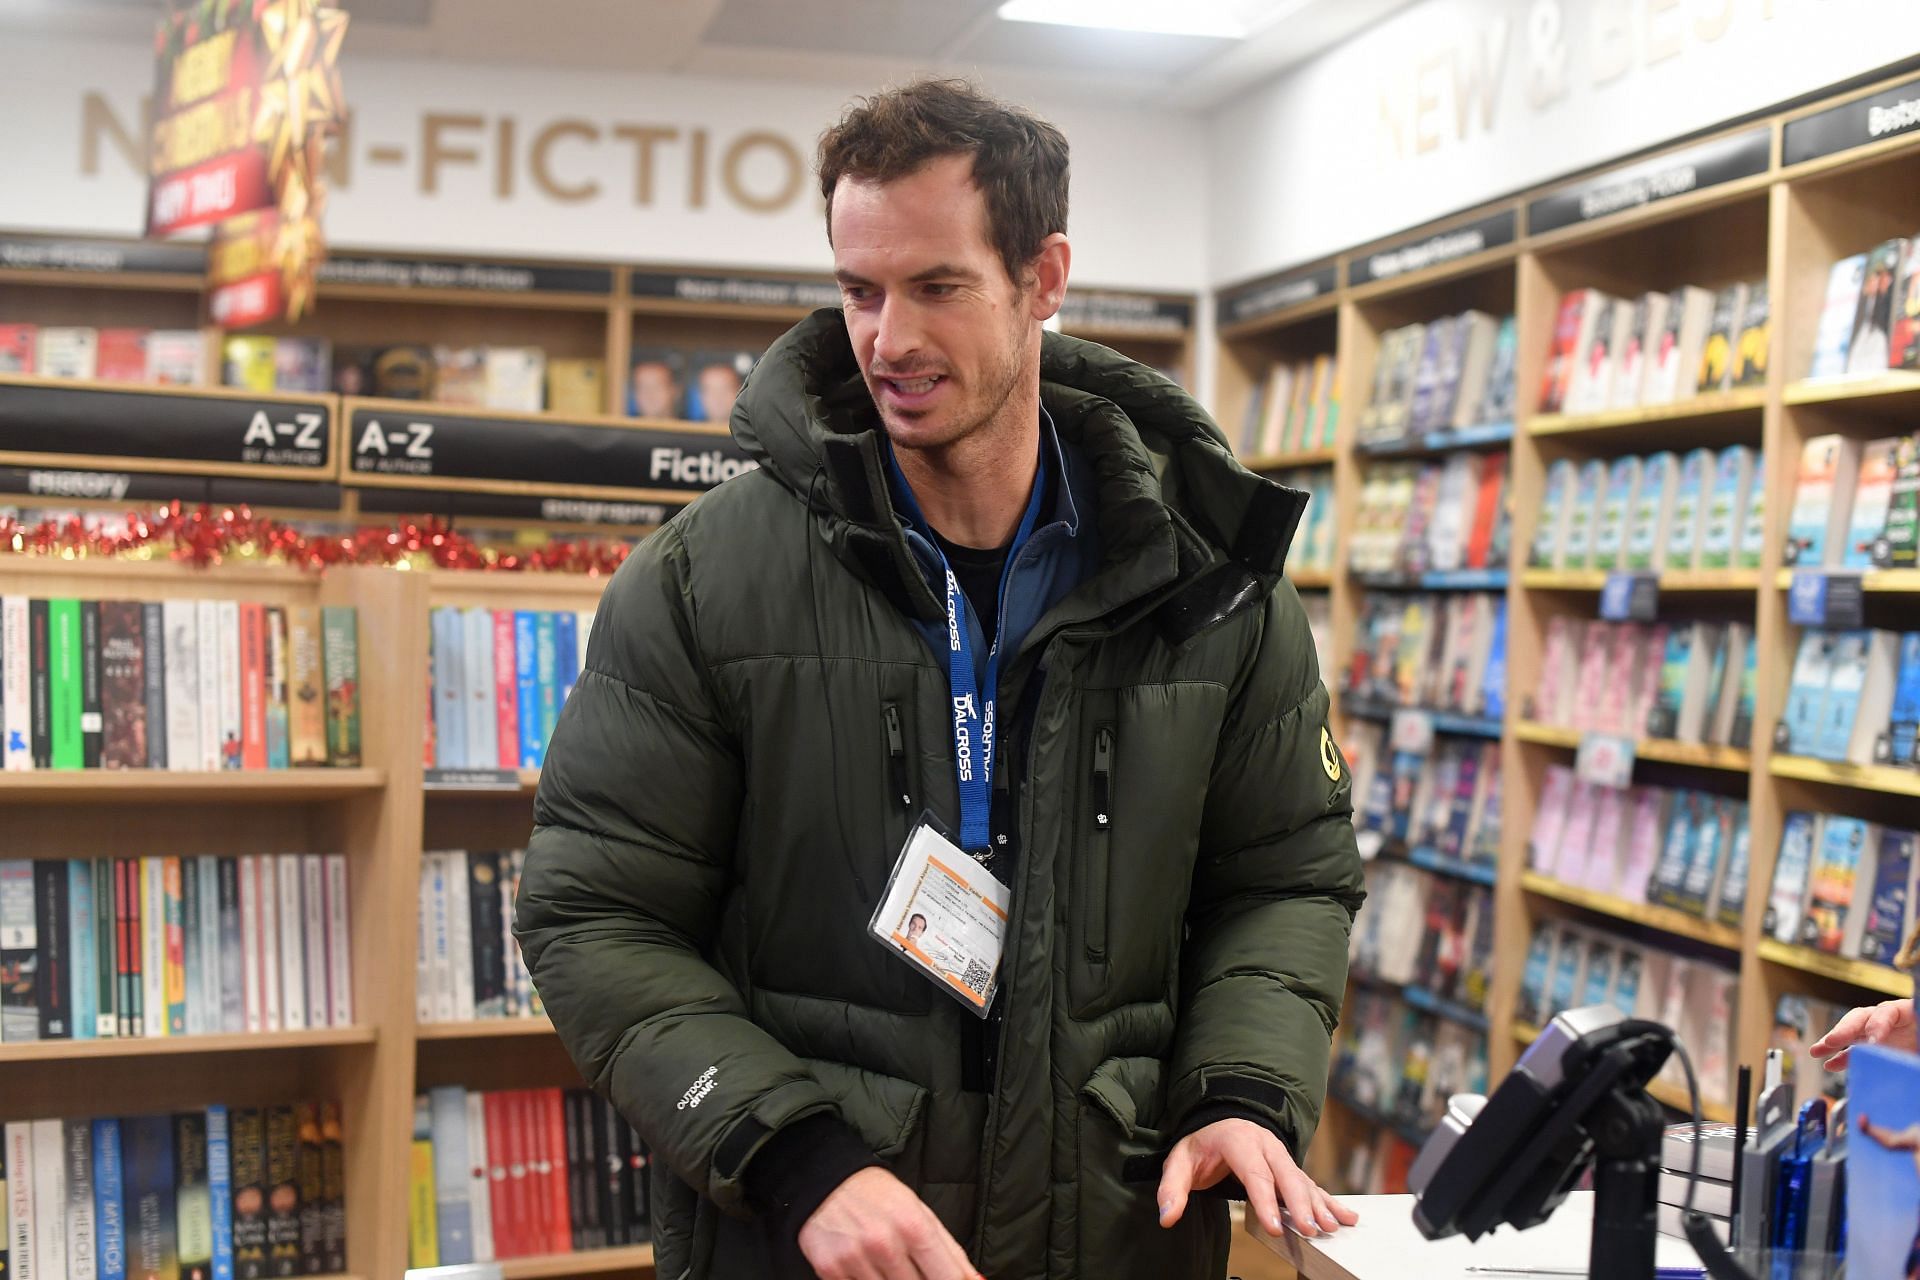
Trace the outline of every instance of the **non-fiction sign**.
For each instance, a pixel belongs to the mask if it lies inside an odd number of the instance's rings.
[[[446,290],[518,294],[572,293],[605,296],[613,292],[613,272],[609,269],[580,266],[378,257],[334,254],[318,267],[317,278],[321,285],[370,286],[409,290]]]
[[[139,460],[147,465],[129,469],[178,471],[189,474],[275,473],[334,479],[333,415],[328,401],[245,395],[178,394],[68,386],[46,383],[0,382],[0,460],[41,464],[68,457],[77,464],[98,466],[103,460]]]
[[[757,466],[724,430],[660,429],[616,422],[599,423],[499,418],[445,412],[430,406],[390,402],[379,404],[354,403],[348,412],[346,482],[351,485],[381,484],[428,489],[477,482],[522,492],[575,487],[646,494],[698,494]]]
[[[134,273],[200,278],[206,270],[206,256],[199,245],[0,236],[0,270],[58,271],[77,275]]]
[[[1920,77],[1883,91],[1785,123],[1781,161],[1788,166],[1830,156],[1920,129]]]
[[[1217,322],[1223,327],[1259,319],[1309,303],[1333,293],[1339,287],[1337,263],[1328,263],[1317,267],[1286,272],[1242,285],[1221,293],[1217,303]]]
[[[1854,629],[1864,625],[1864,595],[1862,578],[1856,574],[1835,574],[1817,570],[1794,570],[1788,593],[1789,622],[1793,626],[1832,629]]]
[[[1528,203],[1528,234],[1537,235],[1704,190],[1766,172],[1770,168],[1772,129],[1765,125],[1608,171],[1553,191]]]
[[[1513,243],[1517,236],[1517,215],[1514,209],[1504,209],[1449,229],[1406,239],[1353,257],[1348,262],[1348,284],[1354,286],[1390,279],[1454,262]]]
[[[709,305],[807,310],[841,306],[842,299],[837,283],[777,277],[752,277],[634,271],[630,277],[629,291],[635,298],[668,300]]]

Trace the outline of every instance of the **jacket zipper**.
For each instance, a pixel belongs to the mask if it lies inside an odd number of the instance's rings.
[[[1086,954],[1090,961],[1104,963],[1106,957],[1110,834],[1112,826],[1112,787],[1114,735],[1111,726],[1101,725],[1094,736],[1089,804],[1092,834],[1085,847],[1087,890]]]
[[[888,702],[883,709],[884,728],[889,760],[889,776],[894,797],[902,811],[910,812],[913,805],[901,715],[898,704]]]

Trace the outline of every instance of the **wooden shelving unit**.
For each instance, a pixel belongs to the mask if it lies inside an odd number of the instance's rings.
[[[1738,952],[1742,946],[1741,931],[1663,905],[1638,902],[1564,883],[1547,876],[1530,871],[1523,873],[1521,883],[1526,892],[1577,907],[1588,912],[1731,952]]]
[[[1715,955],[1739,973],[1732,1060],[1761,1061],[1780,996],[1799,993],[1866,1002],[1913,992],[1904,974],[1767,941],[1761,929],[1783,822],[1791,809],[1868,812],[1889,823],[1915,825],[1911,800],[1920,796],[1920,770],[1847,766],[1771,751],[1798,636],[1787,617],[1786,594],[1794,575],[1781,556],[1792,499],[1793,465],[1806,438],[1836,431],[1866,440],[1911,429],[1920,418],[1920,373],[1902,371],[1814,381],[1806,379],[1831,263],[1920,225],[1920,136],[1884,140],[1792,169],[1779,168],[1777,131],[1797,118],[1892,87],[1894,80],[1789,111],[1771,123],[1776,137],[1761,172],[1549,231],[1530,229],[1533,201],[1601,175],[1584,175],[1394,236],[1385,248],[1443,242],[1519,214],[1512,243],[1383,281],[1368,278],[1381,245],[1343,253],[1316,284],[1308,267],[1227,290],[1216,407],[1230,430],[1268,362],[1332,340],[1341,366],[1343,427],[1333,464],[1341,519],[1334,560],[1344,566],[1362,475],[1380,456],[1357,448],[1351,426],[1365,410],[1382,329],[1471,307],[1516,313],[1519,351],[1510,491],[1515,555],[1530,547],[1550,462],[1744,443],[1766,456],[1763,561],[1756,569],[1660,573],[1660,617],[1740,619],[1753,625],[1758,685],[1751,751],[1641,740],[1635,757],[1649,767],[1699,770],[1686,784],[1745,799],[1750,815],[1750,882],[1739,927],[1579,890],[1530,874],[1527,844],[1546,768],[1580,745],[1580,732],[1530,721],[1526,697],[1537,681],[1547,625],[1555,617],[1594,618],[1607,572],[1516,568],[1500,589],[1507,603],[1507,718],[1502,730],[1502,846],[1496,877],[1495,968],[1489,1006],[1491,1077],[1498,1080],[1536,1031],[1513,1019],[1528,941],[1536,922],[1578,911],[1589,924],[1633,936],[1670,935],[1678,952]],[[1662,405],[1576,416],[1535,412],[1561,294],[1591,286],[1624,298],[1685,283],[1711,288],[1764,278],[1771,304],[1770,366],[1765,384]],[[1868,625],[1909,630],[1920,570],[1864,572]],[[1339,1103],[1329,1107],[1313,1169],[1338,1181],[1351,1146],[1375,1140],[1372,1122]],[[1333,668],[1349,664],[1363,593],[1399,584],[1357,580],[1343,569],[1333,574]],[[1336,732],[1392,709],[1336,696]],[[1673,150],[1679,164],[1690,145],[1710,146],[1755,132],[1752,122]],[[1247,300],[1277,300],[1266,314]]]
[[[68,800],[97,804],[198,803],[237,804],[300,803],[378,793],[386,788],[386,772],[376,768],[318,768],[303,770],[244,771],[216,773],[191,771],[165,772],[142,770],[0,773],[0,805]]]
[[[504,1280],[542,1280],[553,1277],[572,1277],[641,1272],[650,1272],[655,1264],[652,1245],[639,1245],[530,1258],[508,1259],[498,1263]]]
[[[370,1025],[314,1030],[144,1038],[44,1041],[0,1044],[0,1064],[38,1062],[77,1062],[113,1058],[146,1058],[306,1052],[348,1046],[371,1046],[378,1040],[378,1029]]]
[[[419,1023],[415,1037],[422,1041],[492,1041],[524,1037],[551,1037],[557,1034],[550,1020],[543,1017],[514,1017],[447,1023]]]

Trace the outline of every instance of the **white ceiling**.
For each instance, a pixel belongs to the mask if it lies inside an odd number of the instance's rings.
[[[798,80],[846,85],[879,85],[926,72],[970,75],[1006,96],[1205,110],[1378,21],[1411,0],[1251,0],[1272,14],[1268,25],[1246,41],[1099,31],[1000,20],[997,0],[541,0],[341,0],[354,17],[348,49],[378,56],[446,58],[463,62]],[[0,31],[34,31],[132,41],[149,39],[161,0],[0,0]]]

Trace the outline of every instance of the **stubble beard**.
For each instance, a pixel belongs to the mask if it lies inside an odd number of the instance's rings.
[[[1009,333],[1007,343],[1000,350],[1001,359],[982,370],[979,394],[967,398],[952,409],[956,424],[932,438],[910,443],[902,439],[919,426],[924,415],[883,410],[879,415],[895,446],[933,455],[949,454],[976,441],[986,443],[999,433],[995,430],[1020,382],[1021,354],[1016,335]],[[878,376],[868,373],[868,387],[877,407],[882,402],[874,387]]]

